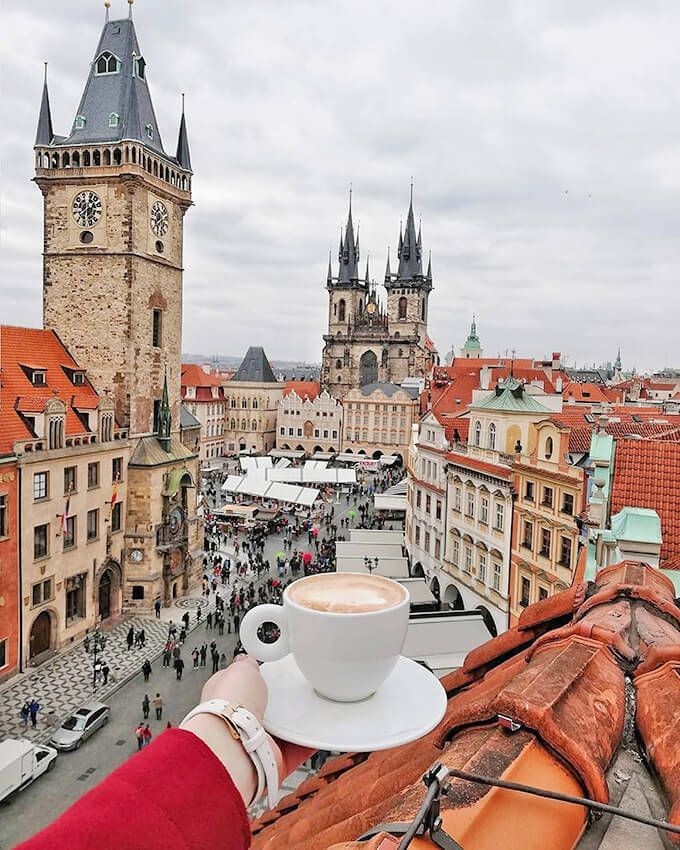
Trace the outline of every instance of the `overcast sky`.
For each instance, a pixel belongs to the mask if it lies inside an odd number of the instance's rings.
[[[370,250],[371,276],[383,280],[387,246],[396,244],[413,174],[416,216],[422,216],[424,249],[432,249],[434,288],[430,302],[430,333],[442,354],[464,342],[473,310],[485,351],[493,355],[514,347],[524,357],[561,350],[572,363],[612,360],[620,343],[625,367],[679,366],[680,266],[680,3],[649,0],[566,0],[562,2],[363,0],[259,0],[247,3],[230,0],[136,0],[134,15],[165,148],[174,153],[182,92],[186,92],[196,205],[185,218],[184,352],[239,354],[250,344],[262,344],[271,358],[319,360],[327,313],[326,272],[329,246],[336,266],[339,228],[346,214],[349,183],[354,185],[354,220],[360,219],[362,266]],[[103,22],[105,8],[94,0],[25,0],[3,5],[2,256],[0,322],[33,325],[41,323],[42,197],[30,180],[44,60],[48,60],[53,119],[57,134],[69,131]],[[128,14],[124,0],[112,0],[112,18]]]

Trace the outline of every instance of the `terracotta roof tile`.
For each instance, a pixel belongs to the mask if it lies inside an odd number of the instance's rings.
[[[680,450],[680,441],[651,440],[618,440],[615,449],[614,474],[611,489],[611,512],[616,513],[624,507],[644,507],[656,510],[661,520],[663,543],[661,549],[661,560],[680,554]]]
[[[607,800],[608,792],[604,774],[622,740],[624,721],[635,722],[634,705],[626,700],[625,675],[641,661],[636,679],[638,728],[671,802],[670,820],[680,823],[680,660],[680,624],[676,628],[670,583],[651,567],[627,561],[600,572],[595,583],[565,591],[551,607],[542,605],[527,609],[522,629],[512,629],[469,654],[464,668],[442,679],[450,698],[446,716],[436,729],[420,741],[384,752],[340,757],[324,766],[324,778],[310,780],[282,802],[283,809],[255,821],[254,850],[352,848],[380,847],[381,837],[362,845],[355,841],[366,829],[387,821],[409,821],[423,800],[422,772],[436,762],[489,775]],[[587,827],[585,812],[577,807],[532,798],[531,805],[514,793],[453,779],[450,791],[441,799],[444,828],[464,847],[503,847],[507,850],[566,850],[575,846],[581,831]],[[521,724],[518,732],[509,733],[497,723],[501,713]],[[521,821],[521,830],[508,830],[508,823]],[[623,661],[616,647],[625,648],[627,661]]]
[[[286,381],[283,393],[283,397],[285,397],[294,391],[303,402],[307,397],[311,402],[320,394],[320,383],[316,381],[298,381],[293,380]]]
[[[66,435],[84,435],[87,431],[76,411],[80,409],[95,409],[99,403],[99,396],[87,379],[84,385],[73,385],[67,370],[82,371],[54,331],[1,325],[0,330],[0,454],[11,452],[15,442],[34,438],[25,420],[18,411],[18,405],[24,413],[40,413],[48,400],[57,397],[66,403]],[[26,367],[46,370],[46,385],[34,386],[22,365]]]
[[[464,467],[504,479],[509,480],[513,477],[513,471],[508,467],[502,465],[484,461],[474,457],[453,452],[445,454],[446,460]]]

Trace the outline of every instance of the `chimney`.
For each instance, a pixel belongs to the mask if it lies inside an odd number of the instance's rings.
[[[483,366],[480,370],[479,377],[480,375],[480,389],[485,390],[489,390],[491,381],[491,370],[489,366]]]
[[[561,394],[563,390],[563,380],[561,376],[558,376],[555,381],[555,386],[556,392]]]

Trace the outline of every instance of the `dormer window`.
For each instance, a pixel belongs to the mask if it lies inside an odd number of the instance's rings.
[[[152,140],[154,137],[154,132],[153,127],[151,124],[147,124],[146,127],[146,134],[148,138]]]
[[[31,377],[31,381],[34,386],[47,386],[46,371],[42,370],[33,370]]]
[[[72,381],[75,386],[84,386],[85,382],[85,373],[82,371],[73,371]]]
[[[120,122],[120,116],[116,113],[111,113],[109,117],[109,127],[114,128],[118,127]]]
[[[75,120],[75,130],[83,130],[86,125],[86,119],[83,115],[78,115]]]
[[[116,56],[107,51],[100,55],[96,61],[96,75],[115,74],[120,70],[120,63]]]
[[[134,60],[135,75],[140,79],[145,80],[145,71],[146,63],[143,57],[139,57]]]

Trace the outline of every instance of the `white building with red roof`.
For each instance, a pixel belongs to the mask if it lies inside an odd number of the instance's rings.
[[[181,364],[181,392],[182,402],[201,424],[201,433],[199,451],[200,460],[204,461],[225,456],[225,424],[226,404],[223,386],[223,377],[219,372],[207,365],[191,364]]]

